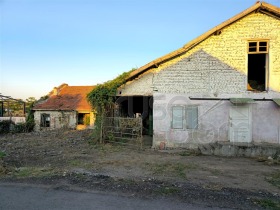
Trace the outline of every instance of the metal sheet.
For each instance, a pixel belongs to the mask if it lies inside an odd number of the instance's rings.
[[[254,101],[254,100],[250,98],[230,98],[230,102],[234,104],[238,104],[253,103]]]
[[[272,99],[279,107],[280,105],[280,98],[275,98],[273,99]]]

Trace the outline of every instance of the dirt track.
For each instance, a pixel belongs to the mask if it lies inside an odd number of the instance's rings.
[[[0,150],[7,154],[4,158],[4,167],[0,176],[2,181],[22,182],[46,184],[59,188],[86,190],[97,190],[124,193],[135,196],[142,196],[152,198],[166,196],[192,203],[201,203],[205,205],[243,209],[247,209],[272,206],[276,209],[280,198],[280,164],[273,161],[243,158],[232,158],[208,156],[202,156],[191,151],[179,150],[155,151],[147,147],[141,150],[137,147],[112,145],[108,144],[102,146],[94,144],[91,135],[91,131],[61,131],[50,132],[6,135],[0,137]]]

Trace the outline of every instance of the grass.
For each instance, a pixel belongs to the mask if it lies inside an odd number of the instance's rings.
[[[277,187],[280,188],[280,170],[277,170],[279,171],[273,173],[268,177],[266,179],[268,182]]]
[[[5,157],[6,155],[7,154],[1,151],[0,152],[0,159]]]
[[[176,194],[180,192],[180,189],[176,187],[160,187],[160,188],[155,190],[156,193],[162,195],[171,195]]]
[[[270,199],[260,199],[262,200],[257,200],[256,203],[262,207],[266,209],[276,210],[280,210],[280,202],[278,201],[274,201]]]
[[[35,177],[41,177],[53,175],[56,172],[53,169],[47,168],[28,167],[22,167],[20,168],[14,172],[14,174],[15,176],[20,178]]]
[[[75,159],[74,160],[70,160],[69,163],[71,166],[77,166],[75,167],[82,166],[83,166],[83,164],[81,160]]]
[[[197,169],[197,165],[192,163],[185,164],[181,163],[170,163],[156,164],[146,163],[146,166],[151,170],[153,174],[157,175],[161,175],[174,176],[182,178],[186,178],[186,174],[188,170],[192,170]]]

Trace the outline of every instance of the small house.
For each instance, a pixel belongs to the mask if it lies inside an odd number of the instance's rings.
[[[87,95],[95,86],[68,86],[67,84],[63,84],[58,87],[56,87],[48,94],[47,99],[38,103],[33,107],[35,124],[35,130],[44,130],[64,128],[77,129],[83,129],[92,127],[94,123],[94,115],[91,107],[87,100]]]

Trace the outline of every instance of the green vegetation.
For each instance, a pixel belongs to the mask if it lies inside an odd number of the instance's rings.
[[[0,124],[0,134],[9,133],[10,129],[11,121],[7,120],[3,120],[5,121],[1,121]]]
[[[98,85],[87,95],[87,98],[89,102],[95,111],[96,118],[95,125],[94,133],[94,137],[100,141],[100,143],[103,143],[102,132],[103,122],[103,118],[109,115],[109,111],[114,105],[114,101],[116,94],[118,88],[126,82],[126,80],[131,72],[132,71],[136,69],[132,69],[131,71],[127,72],[125,72],[114,79]]]
[[[20,178],[35,177],[43,177],[53,175],[55,174],[55,170],[54,172],[53,169],[49,168],[45,168],[29,167],[22,167],[20,168],[14,172],[14,174],[15,176]]]
[[[176,194],[180,192],[180,189],[176,187],[160,187],[160,188],[155,190],[156,193],[162,195],[171,195]]]
[[[280,188],[280,171],[276,171],[278,172],[273,172],[275,173],[271,174],[271,176],[266,178],[267,181],[273,185],[279,188]]]
[[[4,158],[6,155],[7,154],[1,151],[0,152],[0,159]]]
[[[182,178],[186,178],[187,169],[188,170],[192,170],[197,169],[197,165],[195,164],[190,164],[174,163],[170,163],[156,164],[146,163],[146,166],[156,175],[161,175],[174,176]]]
[[[258,204],[262,207],[266,209],[276,210],[280,210],[280,202],[278,201],[274,201],[270,199],[260,199],[262,200],[257,200],[256,203]]]
[[[29,105],[28,114],[26,120],[26,122],[24,123],[15,124],[13,128],[12,132],[17,133],[24,133],[33,131],[33,129],[35,125],[34,117],[34,113],[33,113],[32,109],[34,102],[33,103]]]

